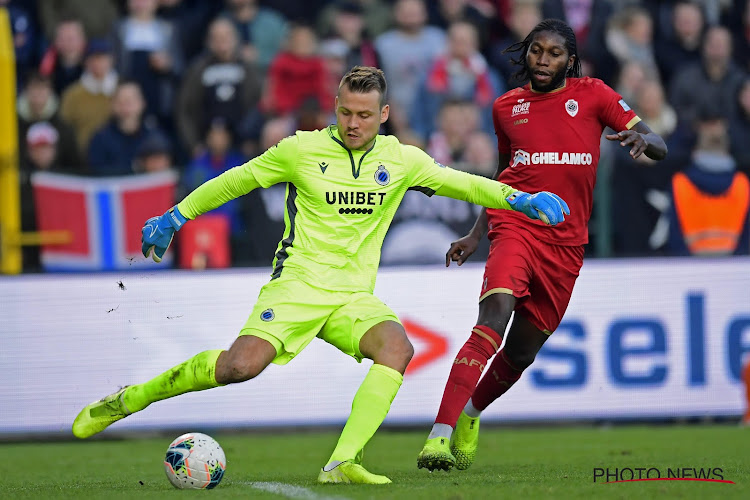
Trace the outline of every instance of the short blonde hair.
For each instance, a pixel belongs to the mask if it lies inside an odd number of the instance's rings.
[[[384,72],[378,68],[365,66],[355,66],[346,73],[340,82],[339,86],[339,90],[345,86],[351,91],[357,93],[367,93],[374,90],[380,93],[380,105],[381,109],[386,103],[387,85]]]

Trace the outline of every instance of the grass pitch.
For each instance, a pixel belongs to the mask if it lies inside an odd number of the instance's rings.
[[[180,431],[156,438],[98,439],[76,442],[3,443],[0,447],[5,466],[0,478],[0,498],[152,499],[210,497],[214,499],[234,498],[273,499],[287,498],[312,500],[335,499],[414,499],[489,500],[499,498],[529,499],[544,498],[639,498],[750,499],[750,430],[730,425],[651,426],[483,428],[477,460],[469,470],[431,473],[416,468],[416,458],[428,431],[381,430],[366,449],[364,465],[374,472],[388,475],[394,482],[389,486],[319,485],[314,480],[338,438],[338,431],[290,433],[262,432],[231,433],[209,432],[225,449],[228,465],[222,484],[212,491],[181,491],[173,489],[164,475],[162,460],[168,444]],[[606,483],[601,477],[594,483],[594,468],[614,470],[652,468],[665,477],[670,469],[712,469],[711,478],[717,478],[716,472],[735,484],[683,480]]]

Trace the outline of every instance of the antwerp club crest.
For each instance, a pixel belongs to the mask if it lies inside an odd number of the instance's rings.
[[[568,114],[572,117],[576,116],[578,112],[578,105],[577,101],[573,99],[569,99],[565,104],[565,109]]]

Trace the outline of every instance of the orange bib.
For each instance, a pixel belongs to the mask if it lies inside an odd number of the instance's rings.
[[[736,173],[730,186],[726,191],[718,195],[707,194],[696,187],[685,174],[680,172],[674,175],[673,180],[674,201],[678,219],[685,242],[691,253],[695,255],[724,255],[733,253],[736,249],[747,215],[750,198],[750,182],[743,173]]]

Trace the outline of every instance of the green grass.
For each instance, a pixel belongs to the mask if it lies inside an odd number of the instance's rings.
[[[293,433],[283,432],[212,433],[225,450],[229,467],[222,483],[213,491],[180,491],[173,489],[164,476],[162,461],[166,447],[173,437],[113,440],[99,439],[83,442],[3,443],[0,448],[5,470],[0,476],[0,498],[150,499],[203,497],[224,498],[280,499],[285,496],[253,488],[253,482],[273,482],[305,488],[288,498],[388,499],[467,500],[562,498],[645,498],[750,499],[750,430],[728,425],[658,426],[485,428],[482,432],[478,458],[470,470],[431,473],[415,468],[416,457],[427,431],[380,431],[366,449],[364,464],[373,472],[389,475],[394,484],[386,486],[316,485],[317,472],[336,443],[336,431]],[[724,478],[737,484],[684,481],[661,481],[606,484],[593,482],[593,468],[656,467],[665,474],[668,467],[722,468]]]

